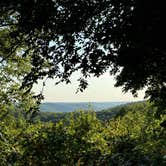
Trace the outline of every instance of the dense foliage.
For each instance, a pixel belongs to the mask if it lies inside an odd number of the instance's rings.
[[[55,0],[1,0],[0,5],[0,165],[25,166],[60,165],[64,166],[83,165],[87,166],[108,165],[124,165],[128,166],[133,165],[166,165],[166,136],[164,116],[166,108],[166,53],[164,40],[166,36],[165,25],[165,6],[162,1],[126,0]],[[80,92],[88,86],[87,79],[92,75],[98,77],[109,69],[111,75],[116,75],[116,86],[123,86],[124,91],[130,91],[137,96],[137,90],[146,87],[146,95],[157,107],[155,108],[148,104],[142,103],[116,108],[116,111],[108,111],[97,113],[97,115],[93,112],[86,113],[80,112],[66,115],[62,114],[56,117],[46,114],[35,116],[42,98],[42,93],[36,96],[31,91],[34,83],[37,83],[38,79],[55,78],[57,83],[62,82],[70,83],[70,75],[77,70],[81,71],[80,84]],[[159,119],[155,119],[153,115],[158,115]],[[54,121],[52,122],[43,122],[43,121]]]
[[[24,57],[22,57],[22,53],[24,45],[22,45],[22,48],[18,47],[12,47],[12,43],[13,43],[17,42],[11,38],[9,34],[10,33],[9,29],[1,29],[0,32],[0,85],[0,120],[9,113],[13,110],[17,110],[19,112],[29,113],[28,117],[29,116],[32,115],[37,111],[39,110],[39,103],[41,98],[40,95],[36,96],[31,92],[29,91],[28,87],[24,88],[25,89],[21,88],[23,80],[24,77],[30,72],[32,67],[30,63],[31,58],[30,56]]]
[[[31,61],[32,69],[25,75],[23,85],[31,89],[32,84],[40,78],[46,77],[55,78],[60,81],[70,82],[70,76],[75,70],[80,70],[82,74],[80,80],[80,91],[87,87],[87,78],[92,75],[99,76],[108,70],[114,75],[116,74],[117,81],[116,86],[123,86],[123,91],[131,91],[135,96],[138,90],[147,87],[146,95],[160,107],[160,113],[165,113],[164,109],[166,104],[165,100],[166,98],[166,66],[166,53],[164,40],[166,36],[165,28],[165,15],[166,9],[163,1],[125,0],[65,0],[1,0],[0,5],[0,26],[2,31],[5,28],[10,29],[10,36],[14,42],[11,42],[12,48],[26,46],[23,49],[24,54],[21,56],[25,57],[31,54]],[[5,59],[9,57],[6,55]]]
[[[166,163],[166,153],[165,149],[166,145],[166,130],[159,125],[161,120],[155,120],[154,118],[155,108],[151,107],[148,103],[140,103],[136,104],[133,104],[119,108],[117,114],[113,117],[107,118],[107,121],[102,121],[97,118],[95,112],[84,112],[70,113],[70,118],[66,119],[64,118],[56,122],[57,123],[36,121],[33,124],[26,121],[26,120],[21,114],[16,118],[9,115],[1,122],[1,127],[4,126],[4,133],[0,135],[0,160],[2,166],[10,165],[17,166],[25,165],[30,166],[60,165],[65,166],[82,165],[86,166],[117,165],[121,166],[124,165],[128,166],[133,165],[159,165],[164,166]],[[105,112],[99,114],[106,117]]]

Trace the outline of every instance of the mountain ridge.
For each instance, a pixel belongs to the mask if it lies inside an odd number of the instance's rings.
[[[129,103],[130,102],[118,101],[116,102],[45,102],[40,105],[40,110],[43,112],[72,112],[78,110],[87,110],[91,109],[95,111],[101,111],[101,110],[110,108],[120,105]]]

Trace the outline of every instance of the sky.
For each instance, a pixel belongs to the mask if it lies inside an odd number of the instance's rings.
[[[93,78],[88,79],[89,86],[82,92],[76,93],[79,83],[77,80],[79,79],[80,73],[76,72],[72,75],[71,80],[71,84],[60,83],[59,85],[55,85],[56,80],[47,80],[46,85],[44,88],[44,93],[43,93],[45,98],[43,102],[106,102],[123,101],[128,102],[144,100],[144,91],[141,91],[137,94],[139,94],[137,98],[134,98],[131,93],[123,93],[121,87],[117,88],[114,87],[115,81],[113,76],[110,76],[109,72],[107,72],[98,78],[93,77]],[[40,81],[35,85],[33,89],[35,93],[40,93],[40,92],[42,88],[42,81]],[[54,43],[50,43],[51,45]]]
[[[122,88],[115,88],[114,86],[115,82],[114,77],[110,76],[108,72],[104,74],[98,78],[93,78],[95,77],[88,79],[89,87],[82,92],[76,93],[79,84],[77,80],[79,77],[79,73],[75,73],[71,78],[71,84],[60,83],[59,85],[55,85],[56,80],[47,80],[46,85],[44,88],[44,93],[43,93],[45,98],[43,102],[107,102],[124,101],[126,102],[139,101],[144,99],[144,91],[139,91],[138,96],[137,98],[134,98],[131,93],[124,93],[122,92]],[[33,91],[36,93],[40,92],[42,88],[42,83],[43,82],[39,81],[38,84],[34,85]]]

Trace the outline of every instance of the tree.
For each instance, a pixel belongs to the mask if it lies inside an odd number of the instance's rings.
[[[26,47],[22,56],[25,57],[31,52],[31,62],[32,66],[31,70],[24,78],[23,86],[31,88],[33,83],[39,79],[45,77],[59,79],[59,82],[63,81],[70,82],[70,76],[75,70],[80,70],[82,74],[80,80],[80,89],[81,91],[87,87],[87,78],[93,75],[98,77],[108,70],[111,74],[116,76],[116,86],[122,86],[124,91],[131,91],[133,95],[137,95],[137,90],[147,87],[146,95],[160,107],[159,112],[165,114],[166,102],[166,66],[166,53],[164,41],[166,36],[164,18],[166,11],[162,1],[152,2],[154,1],[132,0],[86,0],[88,1],[80,0],[73,1],[71,0],[22,0],[17,0],[13,1],[9,0],[2,0],[0,3],[1,7],[0,12],[0,23],[2,28],[9,28],[11,38],[19,40],[14,45],[20,45],[24,43]]]
[[[9,32],[10,31],[6,29],[2,29],[0,32],[0,46],[1,44],[0,53],[1,57],[0,58],[1,63],[0,66],[0,114],[0,120],[4,120],[3,119],[10,111],[14,113],[17,109],[18,112],[18,110],[22,112],[27,113],[31,110],[31,115],[35,113],[36,112],[38,108],[38,104],[40,100],[40,96],[35,96],[32,92],[28,92],[28,88],[21,89],[22,81],[26,74],[30,72],[31,68],[30,60],[31,58],[29,55],[25,58],[21,56],[22,54],[22,50],[25,46],[21,45],[13,47],[12,43],[16,43],[10,37]],[[1,124],[0,122],[0,126],[1,128]]]
[[[17,154],[19,154],[19,149],[15,148],[15,144],[19,139],[19,134],[24,131],[29,123],[24,123],[32,119],[32,117],[36,114],[39,109],[40,96],[35,96],[32,92],[28,92],[28,88],[20,89],[22,80],[27,73],[31,70],[31,66],[30,61],[31,57],[27,56],[26,58],[21,56],[24,45],[15,46],[14,44],[17,40],[12,40],[9,34],[9,29],[3,29],[0,30],[0,70],[0,162],[2,166],[7,165],[11,162],[17,161]]]

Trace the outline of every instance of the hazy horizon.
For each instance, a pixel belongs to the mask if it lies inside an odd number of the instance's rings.
[[[88,110],[99,111],[112,108],[117,106],[126,104],[129,102],[43,102],[40,106],[40,110],[43,112],[71,112],[79,110],[83,110],[86,111]]]
[[[55,85],[56,80],[49,80],[46,82],[46,86],[44,88],[44,93],[45,98],[43,102],[120,102],[131,102],[140,101],[144,100],[144,91],[139,91],[138,96],[137,98],[134,98],[131,93],[123,93],[121,88],[120,87],[116,88],[114,86],[115,82],[114,77],[110,76],[108,72],[107,72],[98,78],[93,77],[88,79],[89,86],[82,92],[76,93],[79,83],[77,80],[79,78],[80,74],[77,72],[72,75],[71,80],[71,84],[59,83],[61,84]],[[40,82],[33,87],[34,92],[38,93],[41,91],[42,87],[42,83],[43,82],[39,81]]]

